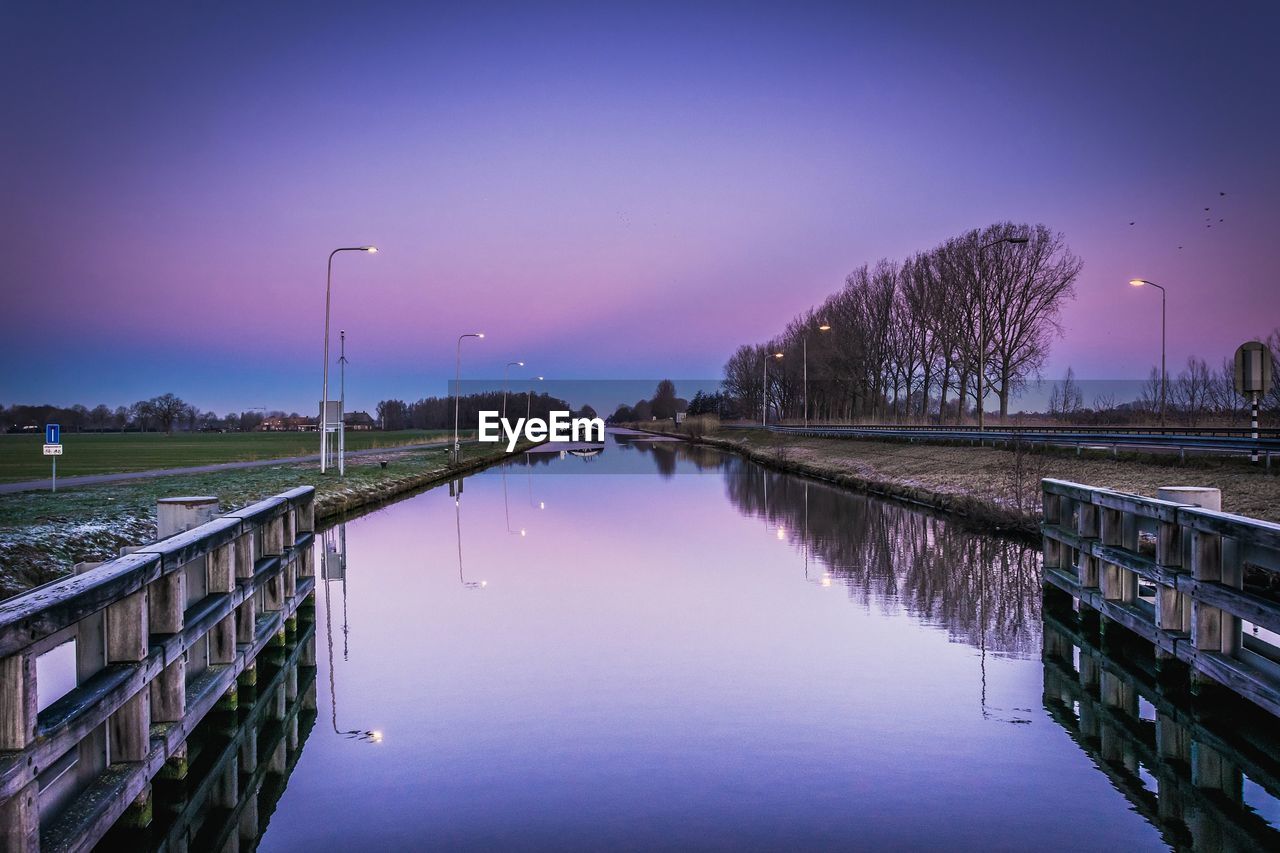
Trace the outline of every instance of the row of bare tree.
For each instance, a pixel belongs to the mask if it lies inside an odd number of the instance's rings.
[[[1082,263],[1068,248],[1063,235],[1040,225],[1001,223],[966,233],[900,262],[886,260],[854,270],[846,279],[844,287],[821,304],[792,320],[778,337],[763,343],[741,345],[724,366],[724,387],[748,412],[762,413],[765,365],[768,360],[767,406],[772,417],[804,417],[804,354],[807,347],[809,417],[819,419],[885,418],[958,421],[971,402],[977,404],[980,371],[1003,419],[1011,398],[1045,362],[1064,302],[1072,296]]]
[[[1166,421],[1192,427],[1213,424],[1244,423],[1247,419],[1252,402],[1235,391],[1233,356],[1225,356],[1214,368],[1206,359],[1190,356],[1180,371],[1168,375],[1164,401]],[[1052,418],[1075,423],[1092,422],[1104,424],[1154,420],[1161,410],[1161,384],[1158,368],[1152,367],[1135,400],[1120,401],[1115,394],[1104,390],[1091,396],[1070,367],[1063,379],[1051,387],[1046,414]],[[1280,385],[1273,385],[1270,391],[1260,397],[1259,404],[1263,422],[1274,425],[1280,412]],[[1275,328],[1268,336],[1258,338],[1266,344],[1271,354],[1273,375],[1280,376],[1280,328]]]

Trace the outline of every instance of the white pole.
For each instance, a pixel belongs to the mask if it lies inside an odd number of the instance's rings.
[[[57,455],[52,455],[52,478],[51,482],[52,486],[52,492],[56,492],[56,467]],[[1255,460],[1256,462],[1256,455]]]
[[[345,330],[340,330],[340,405],[338,431],[338,465],[340,477],[345,475],[345,366],[346,362],[345,353]]]

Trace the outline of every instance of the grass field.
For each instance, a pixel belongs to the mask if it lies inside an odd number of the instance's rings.
[[[54,495],[47,491],[0,494],[0,599],[68,573],[77,561],[109,559],[123,546],[140,544],[155,538],[156,499],[177,495],[216,495],[223,512],[304,484],[317,486],[317,514],[391,495],[404,484],[447,473],[447,446],[387,453],[385,469],[377,456],[352,459],[343,478],[319,474],[317,463],[268,465],[229,472],[184,474],[67,489]],[[496,445],[463,444],[463,462],[500,459],[507,455]],[[420,439],[423,433],[406,433],[401,435]]]
[[[80,434],[63,432],[64,451],[58,462],[58,477],[139,471],[319,454],[319,435],[315,433],[291,432],[213,433],[102,433]],[[42,455],[43,435],[0,435],[0,482],[42,479],[50,476],[50,458]],[[448,431],[409,430],[392,432],[364,431],[346,433],[347,450],[400,446],[447,439],[452,434]]]

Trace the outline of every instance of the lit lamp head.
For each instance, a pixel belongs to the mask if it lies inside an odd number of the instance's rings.
[[[379,251],[375,246],[369,245],[360,247],[361,250],[370,253],[376,253]]]
[[[830,331],[832,327],[829,323],[823,321],[818,327],[818,331],[823,332]]]
[[[776,359],[781,359],[784,357],[784,353],[780,352],[777,352],[772,355]]]
[[[1129,284],[1136,287],[1147,285],[1151,283],[1147,280],[1137,278],[1129,280]]]
[[[482,332],[478,332],[474,333],[477,338],[483,339],[486,335]]]

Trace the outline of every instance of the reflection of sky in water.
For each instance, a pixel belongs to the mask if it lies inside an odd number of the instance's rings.
[[[467,479],[458,504],[440,487],[346,524],[348,659],[334,657],[339,726],[385,733],[382,744],[362,743],[319,729],[307,744],[263,841],[263,849],[386,849],[419,844],[463,848],[734,847],[1156,848],[1161,840],[1041,707],[1037,577],[1016,548],[969,536],[934,518],[810,484],[806,523],[804,481],[772,475],[713,452],[674,446],[618,447],[612,441],[603,456],[497,468]],[[1022,567],[981,572],[976,558]],[[323,645],[326,609],[341,621],[342,606],[318,609]],[[321,690],[319,715],[329,717],[327,691]],[[328,682],[328,663],[321,653],[319,679]],[[582,471],[599,477],[547,476]]]

